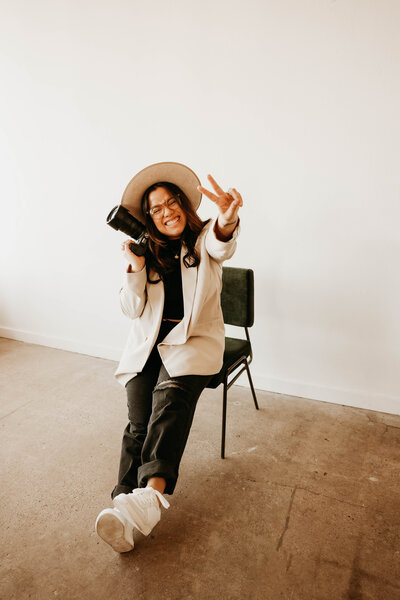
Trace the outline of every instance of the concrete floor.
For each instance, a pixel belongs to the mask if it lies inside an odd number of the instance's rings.
[[[172,505],[148,538],[137,533],[135,550],[120,556],[94,534],[94,522],[99,510],[111,505],[110,492],[115,483],[122,432],[126,422],[125,390],[113,379],[116,362],[0,338],[1,382],[1,546],[0,599],[52,599],[146,599],[341,600],[400,600],[400,486],[399,479],[400,417],[259,391],[260,412],[255,411],[249,390],[233,386],[229,398],[226,460],[219,458],[222,389],[205,391],[200,399],[174,495],[168,497]]]

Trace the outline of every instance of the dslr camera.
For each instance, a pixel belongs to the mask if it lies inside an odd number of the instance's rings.
[[[143,256],[146,251],[148,243],[148,234],[144,225],[129,212],[126,208],[121,205],[116,205],[111,211],[107,217],[107,224],[117,231],[120,230],[133,239],[136,243],[129,243],[130,250],[137,256]]]

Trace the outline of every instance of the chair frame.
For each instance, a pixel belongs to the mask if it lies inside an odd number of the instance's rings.
[[[248,360],[245,354],[237,360],[234,364],[229,367],[226,371],[223,383],[224,388],[223,393],[222,427],[221,452],[221,458],[225,459],[225,445],[226,427],[227,405],[227,393],[229,389],[243,372],[246,371],[248,378],[255,406],[258,411],[259,408],[249,367],[253,357],[252,348],[249,334],[248,327],[244,327],[247,340],[250,345],[250,352]],[[235,374],[233,378],[229,381],[228,380],[229,375],[238,368],[241,364],[243,365],[239,372]]]

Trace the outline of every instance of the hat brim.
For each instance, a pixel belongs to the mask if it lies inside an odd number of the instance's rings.
[[[196,187],[201,184],[196,174],[188,166],[175,162],[160,162],[147,166],[136,174],[130,181],[125,189],[122,197],[121,204],[123,206],[141,222],[145,224],[145,217],[142,211],[141,204],[143,195],[147,188],[155,183],[164,181],[174,183],[182,190],[189,200],[194,210],[197,210],[201,202],[202,194]]]

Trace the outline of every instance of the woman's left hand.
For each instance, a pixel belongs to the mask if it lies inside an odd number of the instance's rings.
[[[229,233],[231,233],[236,225],[238,220],[238,212],[240,207],[243,206],[243,201],[239,192],[234,188],[229,188],[227,193],[221,188],[209,173],[208,178],[212,185],[216,193],[216,195],[200,185],[196,187],[200,191],[217,205],[219,210],[218,225],[222,230],[230,230]]]

